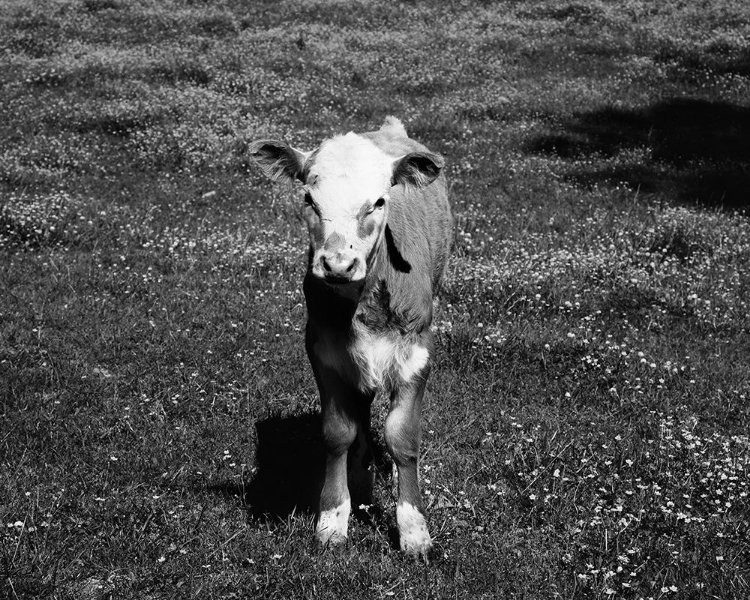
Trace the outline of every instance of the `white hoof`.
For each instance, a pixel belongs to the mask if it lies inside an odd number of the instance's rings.
[[[423,558],[427,563],[429,551],[432,549],[432,541],[428,531],[426,521],[422,513],[414,506],[408,503],[398,504],[396,511],[397,521],[400,538],[400,548],[408,555],[417,558]]]
[[[320,513],[316,527],[315,538],[323,545],[339,545],[346,542],[348,529],[348,521],[351,508],[350,500],[347,499],[344,503],[334,508],[323,511]]]

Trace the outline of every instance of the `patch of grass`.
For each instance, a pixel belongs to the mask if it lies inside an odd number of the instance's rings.
[[[0,135],[6,142],[0,150],[0,409],[0,588],[8,598],[341,598],[746,598],[750,592],[749,440],[750,227],[747,217],[750,13],[740,0],[712,3],[488,2],[386,4],[311,2],[98,2],[0,3]],[[331,552],[316,549],[312,537],[320,452],[316,390],[303,351],[306,234],[296,192],[269,185],[247,160],[247,143],[278,136],[306,150],[331,133],[375,128],[388,113],[401,117],[412,135],[445,155],[456,222],[453,256],[434,321],[438,345],[424,413],[421,477],[437,554],[429,566],[410,563],[397,551],[389,461],[378,433],[375,503],[357,510],[347,547]],[[377,432],[386,415],[381,398],[373,410]]]

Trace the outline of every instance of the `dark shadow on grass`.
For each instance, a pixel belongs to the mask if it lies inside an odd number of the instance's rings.
[[[314,512],[318,500],[324,465],[324,451],[320,433],[321,429],[319,413],[288,417],[271,417],[256,423],[257,444],[255,474],[245,490],[245,502],[252,516],[257,517],[270,516],[283,519],[295,512]]]
[[[730,209],[746,209],[750,207],[750,107],[693,99],[675,98],[659,102],[642,109],[609,108],[575,115],[562,123],[561,127],[531,140],[524,149],[531,154],[554,155],[570,161],[571,168],[564,176],[578,185],[618,185],[624,183],[645,193],[658,193],[678,202]],[[632,158],[623,153],[628,150],[635,151]]]
[[[240,498],[252,520],[284,520],[292,514],[314,514],[317,509],[323,477],[325,461],[324,447],[321,436],[321,424],[320,415],[316,413],[285,417],[273,416],[256,423],[257,446],[254,475],[251,480],[241,483],[227,481],[209,486],[212,492],[227,498]],[[393,547],[398,548],[398,531],[389,521],[381,506],[370,505],[364,510],[359,508],[359,503],[365,500],[353,498],[353,517],[374,527],[386,530]],[[376,438],[371,441],[374,468],[379,476],[384,479],[390,477],[391,463],[380,438]]]
[[[320,437],[320,414],[305,414],[291,417],[274,416],[256,423],[257,447],[254,474],[250,480],[242,482],[226,481],[210,485],[208,490],[227,498],[240,498],[252,519],[264,519],[283,520],[294,513],[311,513],[315,511],[320,491],[324,462],[323,446]]]

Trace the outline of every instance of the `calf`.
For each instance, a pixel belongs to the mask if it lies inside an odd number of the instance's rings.
[[[306,348],[321,398],[323,435],[327,456],[315,536],[322,544],[338,544],[346,540],[352,493],[368,502],[373,482],[369,447],[370,407],[379,389],[389,394],[390,408],[385,424],[384,440],[397,469],[398,495],[396,514],[402,551],[426,559],[431,543],[418,484],[421,405],[433,350],[433,335],[430,329],[434,297],[445,269],[451,238],[452,220],[442,168],[444,159],[408,137],[400,120],[389,116],[379,131],[360,134],[350,133],[327,140],[312,152],[303,152],[279,141],[265,140],[252,143],[250,153],[271,180],[296,179],[303,183],[306,220],[310,238],[307,272],[303,286],[307,307]]]

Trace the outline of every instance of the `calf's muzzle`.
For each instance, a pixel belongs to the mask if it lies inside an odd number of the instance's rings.
[[[340,251],[329,253],[325,253],[320,256],[320,271],[326,281],[337,283],[342,283],[352,281],[359,265],[359,259]]]

